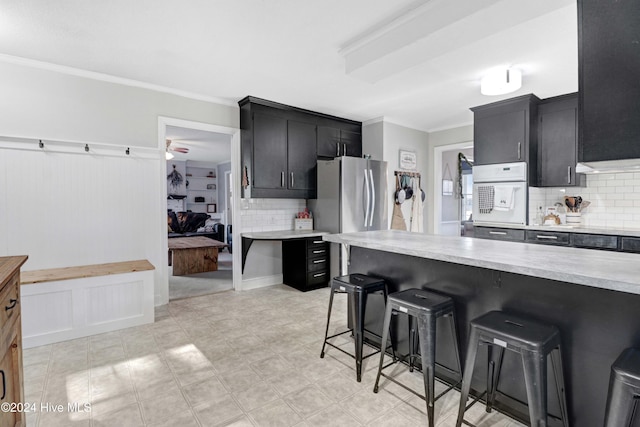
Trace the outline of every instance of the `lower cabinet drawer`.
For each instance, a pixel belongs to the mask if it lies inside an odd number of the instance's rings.
[[[18,275],[15,275],[10,278],[8,282],[0,292],[0,327],[3,327],[7,324],[14,318],[20,316],[19,293],[19,279]]]
[[[307,284],[309,285],[313,285],[323,283],[328,281],[329,279],[329,274],[328,270],[321,270],[323,271],[312,272],[308,273],[307,278]]]
[[[307,262],[307,272],[313,272],[327,269],[328,263],[328,257],[323,257],[321,258],[317,258],[309,259]]]
[[[552,232],[532,230],[526,230],[526,241],[530,243],[536,243],[558,245],[570,245],[570,233],[556,232]]]
[[[582,234],[580,233],[572,233],[572,245],[576,247],[604,249],[616,250],[618,245],[618,237],[610,235]]]
[[[628,237],[621,237],[621,250],[625,252],[627,252],[640,253],[640,238]]]
[[[308,258],[315,257],[321,257],[329,254],[329,248],[324,246],[320,246],[322,247],[313,247],[308,249],[307,254]]]
[[[474,237],[480,238],[497,240],[518,241],[523,241],[525,237],[524,230],[520,229],[495,228],[489,227],[479,227],[475,226],[474,229]]]

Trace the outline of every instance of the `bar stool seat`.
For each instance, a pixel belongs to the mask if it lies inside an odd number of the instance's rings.
[[[320,357],[324,359],[326,344],[342,352],[355,359],[356,363],[356,373],[357,381],[361,383],[362,363],[363,360],[378,353],[380,349],[364,357],[363,356],[364,333],[365,331],[364,324],[367,298],[369,294],[377,292],[382,292],[386,305],[387,297],[387,290],[385,281],[381,279],[356,273],[344,276],[336,277],[332,280],[331,285],[330,297],[324,341]],[[334,295],[336,293],[347,293],[348,295],[351,313],[352,328],[342,332],[329,336],[328,335]],[[355,344],[355,354],[349,353],[328,341],[330,339],[351,332],[353,333]],[[366,331],[379,337],[380,335],[371,331]]]
[[[562,366],[560,334],[557,327],[519,316],[498,311],[492,311],[471,321],[470,335],[465,364],[458,418],[456,426],[460,427],[464,420],[464,412],[483,396],[476,398],[469,406],[465,406],[469,394],[478,346],[486,343],[488,350],[487,399],[487,412],[491,412],[495,399],[505,349],[520,354],[522,359],[531,426],[547,427],[547,356],[551,355],[563,425],[569,427]],[[492,351],[496,347],[499,351],[497,369],[492,359]]]
[[[629,348],[623,351],[611,367],[611,371],[608,395],[605,416],[605,427],[631,426],[636,410],[637,398],[640,393],[640,349]]]
[[[434,426],[434,404],[437,399],[455,386],[450,387],[438,396],[434,396],[435,392],[436,319],[443,317],[448,317],[450,323],[458,370],[457,374],[462,377],[456,325],[454,301],[450,297],[420,289],[410,289],[393,293],[388,296],[383,328],[382,342],[386,342],[389,331],[391,316],[396,313],[404,313],[410,316],[410,320],[417,320],[421,362],[424,381],[425,395],[421,396],[381,371],[397,362],[396,358],[387,365],[383,367],[384,353],[381,353],[376,381],[374,387],[374,393],[378,392],[379,381],[382,376],[414,393],[426,401],[428,418],[430,427]],[[413,359],[417,357],[415,346],[415,337],[412,329],[410,333],[410,347],[409,362],[410,370],[413,370]]]

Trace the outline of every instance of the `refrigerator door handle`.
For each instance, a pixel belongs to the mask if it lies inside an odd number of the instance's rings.
[[[364,173],[364,177],[365,179],[364,184],[366,196],[366,206],[364,209],[364,213],[365,217],[364,220],[364,224],[365,228],[367,227],[368,223],[368,218],[370,202],[370,188],[369,179],[367,171],[365,168]]]
[[[371,190],[372,198],[370,215],[369,226],[373,226],[374,215],[376,199],[375,201],[375,197],[376,192],[375,185],[373,177],[373,174],[371,169],[368,170],[369,173]]]

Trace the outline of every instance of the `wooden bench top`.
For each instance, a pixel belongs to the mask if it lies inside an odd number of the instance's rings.
[[[156,269],[148,260],[137,260],[130,261],[89,265],[28,271],[21,272],[21,284],[31,284],[55,281],[81,278],[94,277],[143,271]]]
[[[168,246],[170,250],[192,249],[201,248],[209,248],[213,247],[220,248],[227,247],[228,245],[222,242],[207,237],[199,236],[194,237],[190,237],[174,238],[168,239]]]

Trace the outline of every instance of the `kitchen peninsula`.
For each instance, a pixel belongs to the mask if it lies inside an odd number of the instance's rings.
[[[640,255],[634,254],[447,236],[419,234],[397,231],[375,231],[323,236],[324,240],[348,245],[350,249],[349,273],[361,273],[384,278],[391,292],[412,288],[424,288],[449,295],[455,300],[463,357],[466,350],[469,321],[491,310],[504,310],[523,314],[558,326],[562,334],[564,366],[571,425],[597,425],[603,420],[608,387],[610,367],[623,348],[640,345]],[[506,411],[519,418],[527,411],[516,401],[526,401],[521,366],[513,355],[505,355],[498,397]],[[366,328],[375,331],[381,327],[383,314],[382,299],[371,299]],[[446,328],[439,335],[438,362],[446,366],[454,366]],[[472,386],[481,392],[485,390],[486,364],[478,361]],[[401,353],[406,347],[406,327],[400,324],[397,333]],[[555,394],[550,392],[550,413],[557,415],[558,411]],[[438,375],[447,378],[444,371]]]

